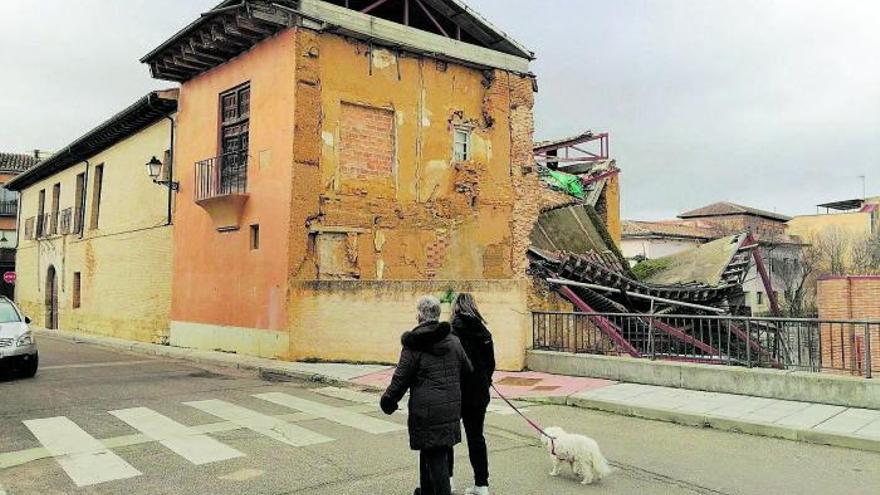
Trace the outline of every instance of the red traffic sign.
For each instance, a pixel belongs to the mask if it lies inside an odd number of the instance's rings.
[[[5,283],[10,284],[14,284],[16,280],[17,277],[16,272],[9,271],[11,272],[5,272],[3,276],[3,279]]]

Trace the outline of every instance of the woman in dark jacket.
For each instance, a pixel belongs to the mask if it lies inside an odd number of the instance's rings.
[[[415,495],[451,495],[449,467],[451,463],[452,447],[461,442],[461,378],[471,373],[471,365],[459,340],[451,334],[451,326],[447,323],[438,321],[441,311],[439,299],[426,297],[419,300],[419,326],[402,336],[403,347],[398,366],[390,384],[380,401],[381,408],[387,414],[391,414],[398,408],[398,404],[409,388],[408,423],[410,445],[411,449],[420,451],[420,489],[416,489]]]
[[[460,293],[452,305],[451,323],[453,335],[458,337],[475,371],[462,380],[462,412],[468,447],[470,460],[475,476],[475,486],[466,490],[465,495],[489,495],[488,483],[489,479],[487,446],[484,436],[484,426],[487,408],[490,402],[490,388],[496,364],[492,336],[485,324],[485,320],[480,313],[472,295],[468,293]]]

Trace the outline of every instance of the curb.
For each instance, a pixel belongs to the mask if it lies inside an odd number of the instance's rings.
[[[702,414],[616,403],[608,401],[571,396],[564,400],[539,399],[533,402],[549,404],[561,404],[586,409],[595,410],[633,417],[667,422],[686,426],[710,428],[718,430],[823,445],[833,446],[880,453],[880,440],[874,440],[842,434],[812,430],[806,430],[759,422],[747,422],[731,418],[724,418]]]
[[[33,329],[38,336],[61,339],[69,342],[90,344],[98,347],[178,360],[201,364],[256,372],[264,380],[273,380],[287,379],[310,383],[317,383],[336,386],[347,386],[356,385],[365,389],[380,390],[374,386],[354,384],[352,382],[323,374],[290,369],[291,363],[215,351],[207,351],[148,343],[58,330]]]

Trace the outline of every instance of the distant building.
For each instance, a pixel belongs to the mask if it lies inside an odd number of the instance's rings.
[[[673,221],[622,221],[623,228],[621,249],[625,257],[632,263],[647,259],[654,259],[680,253],[719,237],[713,228],[695,225],[685,222],[672,220]]]
[[[10,180],[33,167],[39,162],[42,153],[36,149],[33,154],[11,153],[0,152],[0,295],[12,298],[14,297],[14,284],[6,283],[2,278],[2,274],[16,271],[15,258],[15,250],[18,244],[18,214],[19,196],[17,192],[9,190],[5,186]]]
[[[852,239],[859,239],[877,235],[880,231],[880,196],[871,198],[847,200],[822,204],[817,206],[817,214],[796,216],[788,222],[788,232],[808,241],[816,236],[834,230]]]
[[[23,310],[37,325],[96,333],[126,339],[157,342],[166,341],[170,306],[171,270],[171,208],[173,197],[168,188],[155,184],[146,173],[145,165],[154,159],[170,166],[172,118],[177,108],[177,90],[150,93],[8,183],[8,188],[21,194],[21,213],[23,230],[17,253],[18,274],[16,299]]]
[[[702,222],[723,233],[732,232],[749,232],[759,238],[770,238],[774,236],[786,234],[786,224],[792,217],[729,202],[719,202],[679,214],[678,218],[691,222]]]
[[[769,295],[756,266],[753,262],[743,284],[744,300],[739,303],[749,308],[752,314],[762,314],[771,312],[773,298],[781,303],[785,288],[792,284],[792,278],[797,276],[802,243],[786,233],[786,223],[791,217],[729,202],[719,202],[680,214],[677,220],[648,222],[644,221],[625,221],[622,246],[623,254],[632,263],[677,254],[709,241],[734,234],[749,232],[759,244],[760,254],[771,282],[772,291]]]

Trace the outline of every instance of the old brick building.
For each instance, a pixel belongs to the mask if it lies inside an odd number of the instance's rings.
[[[817,293],[817,303],[820,319],[842,321],[849,320],[880,321],[880,276],[825,276],[818,281]],[[866,347],[870,345],[872,360],[871,366],[875,373],[880,372],[880,334],[874,326],[866,336],[866,326],[862,324],[841,324],[823,323],[820,329],[821,337],[822,367],[849,370],[855,374],[864,374],[868,365],[865,358]]]
[[[716,229],[722,234],[730,232],[749,232],[759,239],[768,239],[784,234],[786,230],[786,223],[792,218],[787,216],[776,213],[728,202],[718,202],[697,209],[682,213],[677,217],[683,220],[709,226]]]
[[[397,357],[399,333],[414,324],[414,299],[425,293],[474,292],[494,328],[501,367],[520,369],[529,333],[527,258],[529,235],[542,206],[561,200],[540,186],[532,156],[535,78],[529,71],[532,54],[457,0],[251,1],[225,1],[144,57],[155,78],[181,82],[174,157],[180,185],[175,216],[173,297],[170,335],[172,344],[292,359],[391,361]]]

